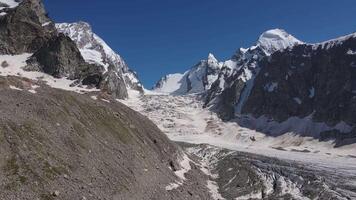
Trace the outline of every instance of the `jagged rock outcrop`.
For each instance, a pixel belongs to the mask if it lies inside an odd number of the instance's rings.
[[[94,74],[101,76],[103,69],[99,66],[93,64],[89,64],[85,62],[75,44],[71,39],[63,34],[59,34],[51,39],[38,50],[35,52],[28,62],[29,65],[28,69],[41,71],[53,76],[57,78],[61,78],[65,77],[72,80],[79,79],[83,79]],[[99,85],[99,82],[94,84],[95,85]],[[93,84],[92,80],[90,83]]]
[[[17,7],[5,9],[1,11],[7,13],[3,16],[0,16],[0,54],[19,54],[27,52],[34,52],[42,46],[51,38],[56,34],[56,30],[54,25],[48,17],[41,0],[23,0]]]
[[[115,98],[119,98],[126,97],[128,96],[127,89],[125,86],[125,82],[118,74],[115,70],[110,70],[103,75],[103,80],[100,87],[102,90],[103,91],[112,96]]]

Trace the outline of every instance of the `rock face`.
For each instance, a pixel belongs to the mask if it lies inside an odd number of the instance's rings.
[[[75,44],[70,38],[62,34],[60,34],[52,38],[37,51],[36,51],[32,57],[29,61],[29,65],[33,67],[37,66],[38,70],[46,73],[55,77],[60,78],[66,77],[72,80],[78,79],[85,78],[91,75],[89,71],[94,71],[91,73],[95,73],[99,76],[101,76],[101,71],[103,71],[100,66],[91,65],[85,62]],[[98,83],[95,84],[98,85]]]
[[[356,104],[354,92],[356,91],[356,70],[355,66],[356,56],[347,52],[356,50],[356,38],[351,37],[333,46],[327,47],[320,45],[299,45],[290,50],[273,54],[268,61],[264,62],[259,75],[256,79],[250,95],[243,108],[242,113],[252,113],[257,117],[263,114],[274,118],[281,122],[292,116],[296,116],[303,118],[312,114],[316,120],[332,123],[336,123],[340,121],[344,121],[351,124],[355,124],[356,120],[353,116],[356,110]]]
[[[33,52],[37,50],[51,38],[56,32],[54,25],[48,17],[41,0],[24,0],[24,1],[17,6],[18,7],[3,9],[2,12],[8,13],[5,15],[0,17],[0,54],[19,54],[27,52]]]
[[[102,90],[115,98],[126,97],[128,96],[127,92],[127,88],[125,86],[125,82],[118,74],[115,70],[110,70],[104,74],[103,80],[101,83],[101,87],[100,87]]]
[[[187,173],[184,181],[179,178],[173,170],[180,170],[185,166],[181,165],[181,159],[185,154],[174,144],[149,120],[125,106],[115,101],[109,103],[99,100],[93,100],[89,96],[50,88],[40,82],[14,77],[0,77],[0,111],[0,199],[51,199],[55,197],[62,200],[81,199],[173,199],[181,200],[196,199],[211,199],[205,185],[204,175],[197,168],[192,161],[187,163],[192,167]],[[177,189],[165,189],[169,184],[182,182]],[[35,94],[26,91],[27,87],[38,85]],[[16,90],[11,89],[11,85],[21,89]]]
[[[86,62],[104,67],[105,71],[111,70],[117,73],[118,77],[122,77],[122,80],[115,80],[115,82],[123,81],[124,85],[120,87],[122,91],[116,91],[116,93],[122,93],[123,95],[128,92],[123,91],[124,88],[136,90],[142,93],[143,91],[143,87],[138,78],[136,73],[130,69],[120,55],[115,52],[106,44],[104,40],[94,33],[91,27],[88,23],[84,22],[79,22],[75,23],[60,23],[55,25],[58,31],[70,37],[77,45],[82,55]]]
[[[354,35],[349,36],[320,44],[310,45],[299,45],[287,51],[281,52],[277,52],[271,56],[269,60],[263,63],[260,74],[256,78],[254,86],[248,99],[243,107],[242,112],[252,114],[257,118],[263,115],[278,121],[284,121],[293,116],[304,118],[312,116],[313,121],[324,122],[331,126],[336,126],[335,130],[345,127],[353,127],[356,123],[354,114],[356,110],[355,92],[356,88],[356,73],[355,69],[356,58],[356,54],[352,53],[356,50],[356,39]],[[334,134],[335,138],[345,140],[355,140],[356,134],[351,132],[346,132],[343,134]]]

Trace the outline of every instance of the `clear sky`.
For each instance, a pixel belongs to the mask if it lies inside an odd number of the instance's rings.
[[[149,88],[163,75],[176,72],[184,72],[200,60],[206,58],[209,52],[213,53],[220,61],[231,57],[238,48],[251,46],[262,32],[272,28],[282,28],[304,42],[318,42],[351,33],[356,31],[356,0],[239,0],[57,0],[44,0],[47,9],[51,17],[57,22],[73,22],[81,20],[90,23],[97,34],[101,37],[116,51],[121,55],[133,70],[137,71],[139,76],[145,87]]]

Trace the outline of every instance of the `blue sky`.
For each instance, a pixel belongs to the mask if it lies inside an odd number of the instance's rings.
[[[210,51],[220,60],[228,59],[238,48],[251,46],[262,32],[272,28],[282,28],[304,42],[317,42],[333,38],[356,31],[356,0],[300,0],[296,1],[282,0],[153,0],[64,0],[57,1],[51,0],[44,0],[47,9],[51,17],[57,22],[73,22],[81,20],[90,23],[97,34],[101,37],[116,51],[124,58],[131,68],[138,72],[139,77],[146,87],[150,88],[160,77],[168,73],[183,72],[206,57]]]

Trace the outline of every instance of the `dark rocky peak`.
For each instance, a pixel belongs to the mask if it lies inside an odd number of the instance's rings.
[[[39,49],[47,40],[57,33],[53,23],[46,13],[44,6],[41,0],[24,0],[16,6],[7,9],[4,15],[0,17],[0,53],[5,54],[19,54],[27,52],[32,53]]]
[[[80,79],[88,75],[87,72],[96,68],[97,73],[100,74],[102,70],[101,67],[93,65],[87,64],[82,57],[75,43],[68,37],[63,34],[59,34],[59,35],[52,38],[35,53],[29,61],[29,63],[32,67],[32,70],[37,70],[42,71],[57,78],[61,78],[65,77],[71,79],[71,80]]]

